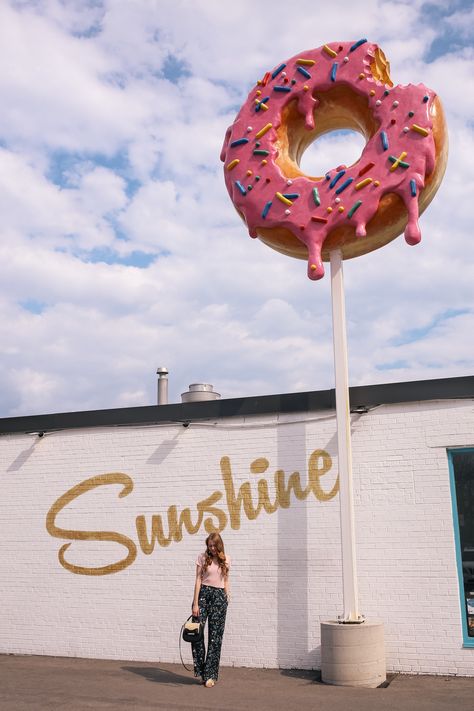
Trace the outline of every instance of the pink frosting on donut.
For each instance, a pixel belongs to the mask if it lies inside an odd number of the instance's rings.
[[[301,53],[277,66],[263,78],[251,92],[233,124],[227,131],[221,155],[227,189],[234,204],[245,220],[251,236],[256,237],[258,227],[284,227],[308,247],[308,277],[318,280],[325,274],[320,252],[327,235],[341,224],[353,223],[357,238],[366,236],[366,225],[375,214],[382,196],[390,192],[400,195],[409,216],[404,238],[410,245],[420,242],[418,198],[426,178],[435,168],[435,151],[430,108],[436,94],[422,84],[391,87],[374,77],[371,69],[377,45],[361,40],[357,42],[335,43]],[[318,119],[315,91],[326,91],[339,84],[348,85],[357,93],[367,98],[369,108],[379,127],[367,143],[358,162],[347,168],[343,165],[329,171],[325,177],[318,180],[305,176],[288,179],[277,164],[276,131],[281,124],[283,107],[296,99],[298,111],[304,116],[306,129],[313,129]]]

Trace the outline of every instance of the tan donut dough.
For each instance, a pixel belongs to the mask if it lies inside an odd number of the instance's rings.
[[[332,91],[318,93],[320,104],[317,109],[317,126],[312,132],[305,129],[303,121],[294,104],[288,106],[282,117],[282,123],[277,132],[279,156],[276,161],[284,177],[291,179],[300,175],[317,181],[323,178],[306,175],[298,166],[305,149],[321,135],[339,129],[352,129],[358,131],[368,141],[377,128],[366,101],[347,87],[335,87]],[[381,198],[377,212],[367,224],[367,236],[361,239],[355,236],[355,229],[352,224],[336,227],[326,238],[321,254],[323,261],[329,261],[330,250],[340,248],[344,260],[360,256],[384,246],[404,232],[407,222],[407,211],[401,198],[394,193],[387,193]],[[419,215],[427,208],[440,186],[446,169],[448,153],[448,135],[444,112],[440,99],[437,95],[430,110],[430,116],[433,122],[433,135],[436,149],[434,170],[426,179],[424,189],[419,193]],[[309,257],[307,247],[287,229],[279,227],[273,228],[257,227],[257,233],[262,242],[283,254],[305,260]]]
[[[226,135],[221,153],[227,189],[237,211],[247,226],[252,237],[258,236],[265,244],[286,255],[308,260],[308,277],[319,280],[324,273],[321,261],[328,261],[331,250],[340,249],[344,259],[360,256],[383,246],[404,232],[407,243],[415,244],[421,240],[418,218],[432,200],[443,178],[448,157],[448,135],[442,104],[437,94],[422,84],[394,87],[389,74],[389,64],[380,48],[364,39],[354,43],[335,43],[301,53],[279,65],[257,82]],[[364,136],[366,144],[358,161],[349,166],[331,167],[324,176],[310,176],[301,170],[299,163],[304,151],[321,135],[340,129],[353,129]]]

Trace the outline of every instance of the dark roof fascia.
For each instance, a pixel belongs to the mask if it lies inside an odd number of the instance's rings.
[[[32,433],[78,428],[175,423],[187,424],[193,421],[257,415],[301,413],[335,409],[335,390],[327,390],[196,402],[188,403],[50,414],[4,418],[0,420],[0,434],[24,432]],[[474,398],[474,376],[350,387],[351,410],[369,408],[377,405],[419,401]]]

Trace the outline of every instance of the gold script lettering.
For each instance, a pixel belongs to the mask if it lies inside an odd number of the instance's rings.
[[[156,540],[161,547],[166,547],[170,544],[172,540],[178,542],[182,540],[183,535],[182,531],[183,525],[189,534],[195,534],[199,529],[202,522],[202,516],[201,513],[196,524],[192,524],[190,508],[183,509],[178,520],[177,505],[173,505],[168,508],[167,516],[168,520],[168,538],[164,533],[162,515],[152,515],[151,536],[148,541],[146,522],[145,516],[141,515],[136,518],[136,527],[140,545],[143,552],[148,555],[153,552]]]
[[[264,479],[260,479],[257,484],[258,502],[256,508],[253,503],[250,482],[243,482],[236,494],[229,457],[222,457],[220,463],[222,476],[224,483],[227,505],[230,517],[231,527],[236,530],[240,529],[242,505],[246,516],[250,520],[255,520],[263,508],[269,515],[281,508],[288,509],[291,502],[291,492],[299,500],[305,500],[311,492],[320,501],[328,501],[336,495],[339,489],[339,476],[330,492],[326,493],[320,483],[320,478],[332,468],[332,459],[326,451],[318,449],[311,454],[308,464],[308,483],[306,489],[301,486],[300,472],[293,472],[285,484],[285,471],[277,470],[274,475],[274,481],[276,494],[274,503],[270,501],[268,482]],[[258,458],[251,463],[250,469],[253,474],[262,474],[268,469],[269,463],[265,458]]]
[[[295,497],[299,500],[305,500],[311,491],[311,485],[304,489],[301,488],[300,476],[299,472],[295,472],[290,475],[287,486],[285,488],[285,472],[282,470],[278,470],[275,474],[275,486],[277,493],[277,500],[281,508],[289,508],[291,491],[293,490]]]
[[[260,479],[257,484],[258,496],[258,506],[260,510],[263,509],[266,513],[271,514],[275,512],[279,507],[278,496],[277,494],[274,504],[270,502],[268,487],[268,482],[264,479]],[[251,463],[250,470],[253,474],[263,474],[269,468],[269,461],[265,458],[258,458]]]
[[[332,489],[326,493],[322,488],[320,482],[320,478],[330,470],[332,466],[332,460],[330,455],[325,450],[317,449],[310,456],[308,466],[308,472],[310,485],[316,498],[320,501],[327,501],[333,498],[339,490],[339,473],[337,476],[336,481]],[[319,461],[321,461],[321,467],[317,466]]]
[[[198,509],[201,515],[208,513],[215,517],[218,523],[217,528],[213,523],[211,518],[209,517],[204,520],[204,527],[207,533],[220,532],[224,530],[227,524],[227,517],[224,511],[214,506],[214,504],[222,498],[222,493],[219,491],[215,491],[212,495],[197,504]]]
[[[299,471],[293,472],[287,479],[284,470],[278,469],[274,474],[275,499],[271,502],[267,479],[260,478],[257,483],[258,503],[253,503],[251,481],[244,481],[236,493],[230,460],[228,456],[221,457],[220,464],[228,513],[215,505],[224,497],[222,491],[216,491],[196,504],[197,515],[194,523],[190,508],[184,508],[179,515],[177,505],[168,506],[167,515],[168,535],[164,531],[163,516],[155,514],[151,518],[151,529],[148,533],[146,517],[142,515],[136,516],[136,529],[140,548],[144,554],[149,555],[154,551],[156,542],[160,547],[167,547],[172,542],[180,542],[183,537],[183,529],[190,535],[196,534],[203,524],[206,533],[221,532],[226,528],[229,518],[231,527],[236,530],[240,529],[242,508],[248,520],[255,520],[263,510],[270,515],[280,508],[287,509],[291,504],[291,494],[300,501],[305,500],[311,492],[321,502],[328,501],[335,497],[339,489],[339,475],[329,492],[323,489],[320,479],[332,469],[332,459],[326,450],[317,449],[309,456],[307,486],[303,488]],[[90,540],[116,542],[128,549],[128,555],[118,562],[99,567],[87,567],[75,565],[67,561],[64,554],[71,544],[67,543],[60,548],[58,556],[61,565],[70,572],[86,575],[105,575],[123,570],[134,562],[137,554],[137,548],[131,539],[117,532],[83,531],[61,529],[55,525],[56,516],[74,499],[95,488],[107,484],[120,484],[124,488],[119,494],[120,499],[133,491],[133,481],[128,475],[121,473],[109,473],[87,479],[69,490],[52,505],[46,517],[46,527],[51,536],[73,540]],[[263,475],[269,467],[269,461],[263,457],[254,460],[249,467],[253,475]]]
[[[231,527],[237,531],[240,527],[241,508],[243,503],[245,513],[248,519],[252,520],[256,519],[262,507],[261,503],[254,509],[251,493],[250,482],[243,482],[236,497],[230,461],[229,457],[225,456],[221,458],[220,464],[222,476],[224,483],[227,505],[230,517]]]
[[[155,549],[155,539],[161,547],[167,547],[171,542],[171,534],[169,537],[165,537],[163,526],[162,515],[152,515],[151,522],[151,532],[150,539],[148,538],[147,531],[146,519],[144,515],[139,515],[136,519],[136,528],[140,546],[142,551],[147,555],[151,554]],[[168,518],[170,514],[170,509],[168,509]]]
[[[204,528],[209,533],[222,531],[226,527],[227,517],[222,510],[213,505],[222,498],[222,492],[216,491],[208,497],[197,504],[198,516],[196,523],[192,522],[190,509],[186,508],[182,510],[178,518],[177,505],[169,506],[167,514],[169,535],[165,536],[161,515],[153,515],[151,521],[151,534],[149,539],[147,533],[147,528],[145,516],[141,515],[136,518],[136,528],[141,550],[148,555],[154,551],[156,541],[160,547],[167,547],[172,541],[179,542],[183,537],[183,525],[189,535],[197,533],[202,524],[205,512],[217,518],[218,526],[214,526],[212,519],[209,517],[204,520]]]
[[[63,555],[72,543],[67,543],[60,548],[58,555],[60,564],[66,569],[73,573],[85,575],[105,575],[123,570],[133,563],[137,554],[137,550],[133,541],[126,536],[115,532],[93,531],[81,531],[58,528],[55,524],[56,517],[69,503],[83,494],[99,486],[113,484],[120,484],[124,487],[119,494],[120,498],[128,495],[133,489],[133,481],[128,475],[121,473],[108,473],[96,476],[82,482],[69,490],[52,505],[46,516],[46,529],[52,537],[75,540],[90,540],[114,542],[121,544],[128,550],[128,555],[118,562],[99,567],[89,567],[79,566],[69,563]]]

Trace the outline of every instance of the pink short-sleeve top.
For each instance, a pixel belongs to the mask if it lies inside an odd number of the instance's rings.
[[[202,584],[208,586],[219,588],[224,588],[225,583],[225,579],[221,571],[219,565],[213,561],[211,563],[205,571],[202,577]],[[205,553],[200,553],[197,558],[196,563],[201,569],[204,565],[205,559]],[[226,562],[230,571],[230,558],[226,554]]]

